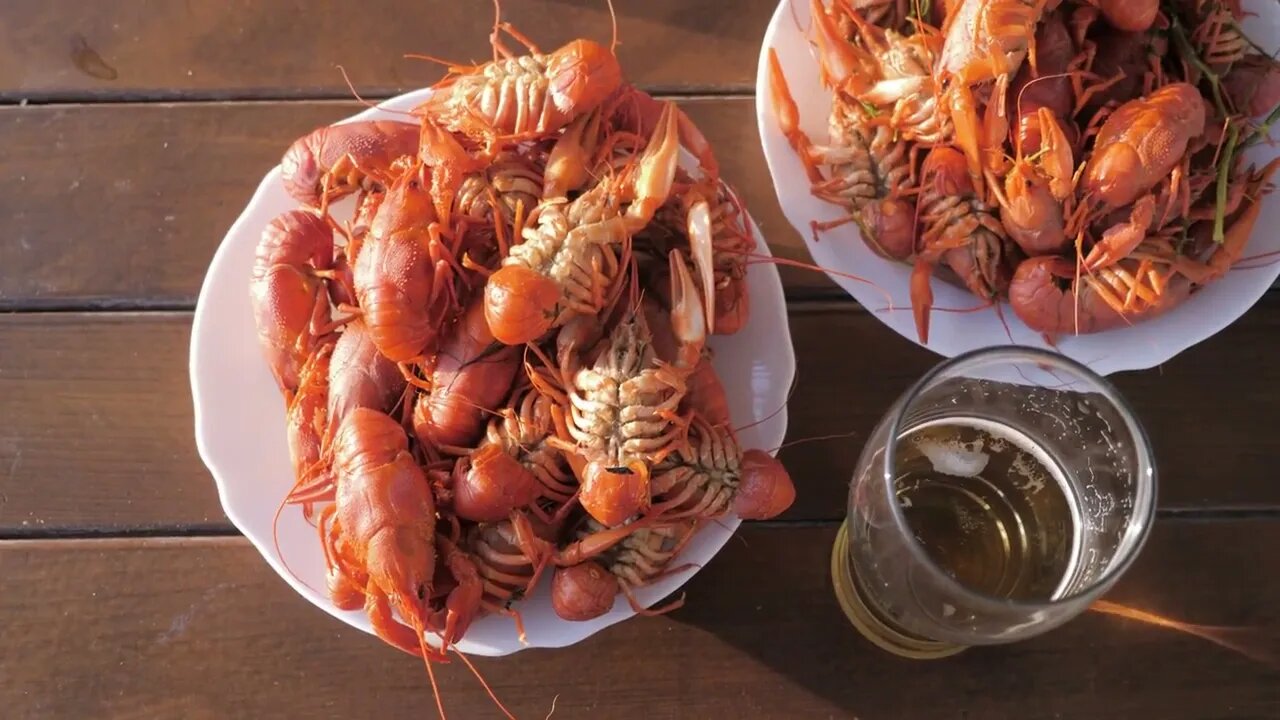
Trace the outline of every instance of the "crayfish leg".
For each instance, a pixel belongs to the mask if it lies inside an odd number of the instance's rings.
[[[914,265],[910,280],[910,293],[914,318],[921,344],[927,344],[929,336],[929,322],[933,299],[931,283],[932,266],[928,262],[918,259]]]
[[[624,583],[619,583],[622,591],[635,615],[650,617],[660,616],[671,612],[680,608],[685,604],[686,596],[682,593],[680,597],[659,608],[645,608],[639,602],[631,588]]]
[[[980,139],[982,132],[975,100],[969,87],[963,83],[955,81],[946,93],[946,100],[954,125],[955,141],[965,156],[971,177],[975,187],[983,187],[982,179],[983,155]]]
[[[447,654],[425,643],[422,633],[401,623],[394,618],[387,596],[371,579],[365,589],[366,598],[365,609],[375,632],[380,639],[410,655],[423,658],[429,661],[448,662]]]
[[[769,88],[775,115],[781,131],[801,160],[811,183],[818,183],[824,180],[816,160],[816,152],[811,141],[800,127],[799,110],[786,82],[776,50],[769,48],[770,74]]]

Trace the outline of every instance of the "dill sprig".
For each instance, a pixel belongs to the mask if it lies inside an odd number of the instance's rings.
[[[908,15],[913,15],[918,20],[922,22],[927,22],[931,19],[932,5],[932,0],[913,0],[912,9]]]
[[[1227,140],[1219,161],[1217,180],[1215,210],[1213,232],[1213,239],[1215,243],[1222,244],[1225,240],[1225,211],[1227,200],[1229,180],[1239,134],[1237,126],[1233,123],[1229,129]]]
[[[1179,19],[1173,15],[1170,24],[1170,34],[1182,55],[1202,73],[1210,83],[1215,105],[1222,117],[1229,116],[1222,94],[1219,75],[1212,70],[1203,60],[1191,44]]]
[[[1280,119],[1280,105],[1277,105],[1268,115],[1262,123],[1258,125],[1245,141],[1240,145],[1242,150],[1264,140],[1270,135],[1271,128],[1274,123]]]

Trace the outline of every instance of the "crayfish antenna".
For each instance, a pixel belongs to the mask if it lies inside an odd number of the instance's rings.
[[[305,475],[296,479],[294,486],[280,501],[273,515],[272,526],[272,534],[274,547],[276,554],[285,570],[298,582],[319,595],[326,595],[301,579],[289,564],[282,551],[278,531],[278,525],[284,509],[290,503],[290,499],[293,494],[310,476]]]
[[[868,285],[881,293],[891,310],[895,307],[891,295],[882,287],[870,279],[851,273],[797,260],[754,252],[745,251],[737,253],[748,259],[748,264],[772,264],[825,273]]]
[[[385,108],[363,98],[355,88],[345,68],[341,65],[337,65],[346,85],[354,98],[361,104],[368,108],[399,115],[414,116],[410,112]],[[322,212],[326,211],[328,207],[322,207]]]
[[[490,698],[504,715],[510,720],[516,720],[515,716],[511,713],[499,699],[478,670],[476,669],[467,656],[455,647],[451,650],[461,659],[465,666],[469,669],[479,682]]]
[[[494,21],[490,37],[493,56],[493,62],[496,63],[501,60],[498,40],[502,23],[501,16],[501,6],[499,0],[494,0]]]
[[[822,442],[840,439],[847,439],[858,436],[861,431],[857,430],[842,432],[795,439],[781,444],[776,447],[765,451],[772,455],[784,449],[799,445],[815,442]]]
[[[619,44],[617,18],[613,2],[613,0],[606,0],[607,6],[609,10],[611,23],[611,38],[610,53],[616,55],[616,48]],[[554,700],[553,703],[553,708],[552,712],[554,712]]]
[[[618,277],[607,290],[605,296],[605,303],[601,311],[600,317],[607,318],[613,315],[617,309],[618,303],[627,287],[628,276],[634,277],[638,272],[638,268],[634,260],[631,237],[629,235],[624,238],[622,249],[619,256],[619,268]]]
[[[431,55],[420,53],[406,53],[402,56],[406,59],[420,60],[444,66],[451,73],[458,73],[476,70],[483,66],[473,65],[465,65]]]
[[[1233,269],[1239,269],[1243,270],[1267,267],[1280,261],[1276,259],[1280,254],[1280,250],[1265,252],[1241,258],[1236,264]],[[1255,265],[1243,265],[1246,263],[1251,263],[1266,259],[1267,262]]]
[[[992,305],[997,316],[1002,325],[1010,344],[1016,344],[1012,335],[1010,326],[1004,315],[1001,302],[997,300],[993,300]]]
[[[632,590],[627,585],[621,585],[621,589],[631,608],[636,615],[644,617],[655,617],[667,614],[680,608],[685,604],[686,594],[682,593],[680,597],[658,608],[645,608],[639,601]]]
[[[278,535],[278,524],[284,509],[288,503],[289,496],[285,495],[278,504],[273,516],[272,527],[272,531],[274,547],[277,556],[286,570],[293,578],[301,583],[306,584],[292,569],[283,554]]]
[[[771,413],[760,419],[736,428],[732,428],[731,433],[736,434],[751,428],[755,427],[771,420],[785,410],[788,406],[798,386],[799,377],[798,373],[793,376],[791,384],[782,404]]]
[[[433,696],[436,702],[438,713],[441,720],[447,720],[440,693],[438,684],[434,675],[431,657],[436,652],[434,648],[429,647],[426,642],[424,628],[418,622],[414,629],[419,641],[419,645],[422,656],[428,675],[432,690]]]

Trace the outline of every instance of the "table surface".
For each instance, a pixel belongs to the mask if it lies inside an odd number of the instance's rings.
[[[421,665],[332,619],[289,590],[227,521],[194,446],[186,364],[192,308],[208,260],[259,180],[295,137],[357,109],[335,65],[344,65],[362,95],[379,98],[432,83],[440,69],[400,57],[414,50],[463,61],[488,57],[489,6],[481,2],[287,0],[182,3],[165,0],[9,0],[0,16],[0,177],[5,235],[0,248],[0,617],[0,714],[9,717],[424,717],[434,706]],[[629,620],[573,647],[475,663],[518,717],[544,717],[556,698],[556,718],[1259,718],[1280,716],[1280,670],[1183,634],[1092,613],[1035,640],[922,665],[887,656],[860,639],[844,619],[831,593],[827,555],[844,507],[844,487],[862,441],[893,398],[938,359],[885,328],[818,274],[785,270],[799,381],[791,408],[791,440],[847,431],[848,439],[802,444],[781,453],[800,489],[796,505],[776,521],[751,523],[687,587],[688,605],[668,616]],[[1160,512],[1150,543],[1110,599],[1206,625],[1230,626],[1233,636],[1278,656],[1280,642],[1280,483],[1276,482],[1275,390],[1280,382],[1280,294],[1272,292],[1235,325],[1157,369],[1114,378],[1148,424],[1161,469]],[[679,101],[703,129],[779,255],[804,259],[803,243],[780,214],[757,140],[752,95],[758,49],[772,1],[618,0],[619,56],[634,83]],[[507,0],[505,16],[547,47],[577,36],[608,39],[609,17],[603,0]],[[452,718],[493,717],[496,713],[475,681],[455,662],[438,673]]]

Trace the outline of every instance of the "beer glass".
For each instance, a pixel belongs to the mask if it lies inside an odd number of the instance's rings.
[[[1156,505],[1156,474],[1148,439],[1132,410],[1109,382],[1073,360],[1051,352],[1023,347],[997,347],[967,353],[940,364],[908,390],[881,420],[861,454],[850,488],[848,514],[832,552],[832,574],[838,599],[853,625],[872,642],[896,654],[918,658],[943,657],[972,645],[1007,643],[1043,633],[1078,615],[1113,585],[1136,557],[1148,534]]]

